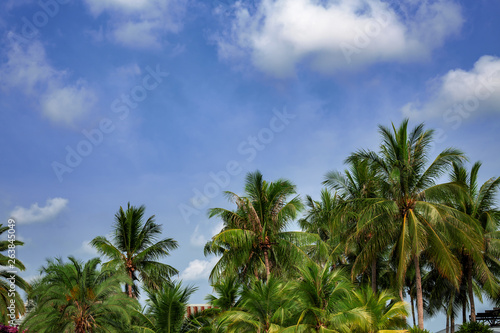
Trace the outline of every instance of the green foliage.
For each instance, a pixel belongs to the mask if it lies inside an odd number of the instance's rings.
[[[180,282],[177,283],[165,283],[160,290],[147,290],[148,300],[145,314],[141,314],[141,324],[137,325],[138,332],[153,333],[180,333],[183,325],[189,298],[196,290],[197,288],[191,286],[183,287]]]
[[[458,329],[457,333],[492,333],[493,331],[494,330],[490,329],[488,325],[482,323],[476,322],[468,322],[461,325],[459,331]]]
[[[35,302],[34,308],[22,324],[22,329],[27,328],[30,332],[45,333],[68,333],[72,332],[81,333],[90,332],[97,333],[112,332],[121,333],[130,330],[131,314],[138,310],[139,306],[137,301],[126,296],[120,289],[120,284],[129,283],[128,277],[122,272],[118,272],[108,267],[99,269],[100,259],[95,257],[84,264],[73,257],[69,257],[69,262],[63,262],[62,259],[48,260],[47,265],[42,268],[43,277],[35,284],[29,298]]]
[[[161,235],[162,229],[161,225],[155,223],[154,215],[144,221],[145,206],[136,207],[129,204],[126,211],[121,207],[115,215],[115,222],[113,226],[113,242],[101,236],[95,238],[91,241],[91,245],[97,249],[100,254],[111,259],[105,265],[114,267],[126,273],[132,281],[132,284],[127,284],[126,291],[130,297],[137,297],[139,293],[139,289],[135,282],[140,279],[146,288],[159,290],[165,281],[169,281],[171,276],[178,273],[177,269],[156,260],[169,255],[169,251],[178,248],[178,243],[171,238],[166,238],[158,241],[158,237]]]
[[[257,171],[246,175],[245,196],[240,196],[232,192],[226,191],[225,196],[237,205],[237,209],[233,211],[221,208],[213,208],[209,210],[209,217],[218,216],[224,223],[224,229],[205,246],[205,254],[217,254],[222,256],[211,272],[210,278],[213,282],[224,276],[237,274],[242,281],[249,282],[251,276],[257,275],[261,278],[268,278],[271,272],[277,275],[293,272],[297,262],[304,253],[297,248],[300,238],[308,237],[303,233],[285,232],[286,228],[302,209],[303,205],[300,199],[296,194],[296,186],[288,180],[280,179],[274,182],[265,181],[261,173]]]
[[[413,327],[408,329],[408,333],[431,333],[430,331],[425,329],[421,329],[417,327]]]

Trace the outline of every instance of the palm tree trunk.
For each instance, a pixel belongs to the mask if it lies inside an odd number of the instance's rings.
[[[414,298],[411,293],[410,295],[411,307],[413,323],[414,328],[416,326],[415,309],[414,302]]]
[[[467,310],[466,308],[467,298],[465,297],[463,297],[462,306],[462,323],[466,323],[467,321],[466,314]],[[463,289],[462,292],[464,292]],[[465,296],[464,294],[463,296]]]
[[[419,262],[419,258],[418,255],[414,255],[414,259],[416,274],[416,284],[417,304],[418,322],[418,326],[420,329],[424,329],[423,303],[422,284],[422,280]]]
[[[270,268],[268,254],[268,249],[266,246],[263,251],[264,251],[264,256],[266,272],[266,280],[269,280],[270,272]]]
[[[450,323],[451,328],[450,333],[455,333],[455,316],[453,312],[450,316]]]
[[[450,322],[449,318],[450,320],[448,313],[446,313],[446,333],[449,333],[450,326]]]
[[[132,298],[134,297],[133,293],[132,284],[127,284],[127,292],[129,297]],[[129,271],[129,276],[133,284],[133,273],[130,269]]]
[[[371,269],[371,283],[372,289],[374,294],[376,294],[377,290],[376,277],[377,279],[377,259],[376,257],[372,260]]]
[[[473,265],[471,256],[468,258],[467,273],[467,279],[468,295],[470,304],[471,318],[471,322],[475,322],[476,320],[475,305],[474,300],[474,296],[472,282],[472,265]]]

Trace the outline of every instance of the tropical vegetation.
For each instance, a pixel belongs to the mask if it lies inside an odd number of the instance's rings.
[[[434,153],[433,131],[422,124],[410,129],[408,119],[397,126],[379,126],[381,141],[377,151],[360,149],[347,156],[345,171],[330,170],[325,175],[320,197],[316,199],[309,195],[302,200],[293,181],[282,178],[269,182],[260,171],[247,173],[242,193],[225,191],[230,207],[208,209],[208,218],[223,222],[223,228],[205,244],[204,254],[219,258],[209,277],[214,292],[205,298],[212,308],[186,316],[187,305],[196,288],[173,278],[179,271],[163,261],[179,245],[174,239],[162,236],[162,225],[155,222],[155,216],[145,218],[145,206],[120,208],[115,215],[111,239],[99,235],[90,242],[104,259],[96,258],[83,262],[75,258],[48,260],[41,270],[41,277],[29,285],[19,278],[16,285],[26,291],[31,306],[21,328],[32,332],[94,332],[186,333],[193,332],[228,333],[234,332],[327,333],[424,332],[424,317],[442,313],[446,314],[447,332],[453,333],[455,320],[461,315],[463,323],[470,320],[459,332],[482,329],[475,321],[476,301],[485,298],[498,299],[500,288],[500,212],[497,201],[500,178],[491,178],[481,183],[480,162],[475,162],[469,170],[465,153],[453,147]],[[8,287],[3,272],[0,279],[0,308],[6,321]],[[16,294],[16,313],[22,316],[24,309],[22,299]],[[0,254],[0,264],[5,268],[8,257]],[[8,243],[0,241],[0,251],[8,250]],[[137,300],[144,296],[143,309]],[[0,225],[0,234],[8,230]],[[19,261],[16,268],[24,268]]]

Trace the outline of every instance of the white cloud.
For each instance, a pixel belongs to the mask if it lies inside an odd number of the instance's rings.
[[[68,203],[68,199],[56,197],[56,198],[47,199],[45,207],[40,207],[38,203],[32,204],[29,208],[25,208],[20,206],[16,206],[10,215],[15,219],[17,224],[28,224],[38,222],[43,222],[54,218],[66,207]]]
[[[448,36],[459,31],[463,21],[460,6],[449,0],[438,0],[427,2],[405,1],[393,6],[381,0],[293,0],[262,0],[254,10],[249,2],[237,2],[234,7],[235,15],[230,28],[215,37],[220,58],[234,60],[249,57],[254,66],[263,71],[279,77],[290,76],[294,74],[296,66],[304,62],[316,70],[323,72],[332,72],[342,69],[354,69],[377,62],[392,61],[415,61],[429,56],[433,49],[441,45]]]
[[[480,58],[469,71],[458,69],[451,70],[444,75],[431,81],[430,83],[431,97],[423,103],[413,102],[406,105],[401,109],[405,116],[420,120],[437,117],[441,117],[447,122],[451,122],[455,128],[461,123],[463,119],[468,118],[473,114],[496,111],[500,110],[500,58],[486,55]]]
[[[96,94],[85,81],[80,79],[73,83],[68,78],[69,74],[65,71],[56,69],[49,63],[43,45],[38,41],[33,41],[26,46],[12,41],[6,49],[6,62],[0,64],[0,76],[2,80],[0,87],[4,89],[19,89],[28,96],[41,101],[41,113],[51,121],[59,125],[72,126],[91,111],[97,100]]]
[[[178,32],[182,27],[181,21],[186,9],[186,0],[85,0],[92,14],[96,16],[105,13],[109,15],[110,19],[109,27],[105,34],[107,38],[116,43],[133,48],[156,48],[161,46],[163,34]]]
[[[181,280],[196,280],[207,279],[209,276],[211,271],[219,259],[218,257],[214,257],[209,260],[200,260],[196,259],[189,262],[188,266],[180,275]]]
[[[208,239],[202,234],[200,234],[199,229],[199,225],[197,225],[193,233],[190,238],[190,241],[191,245],[198,247],[202,247],[203,246],[207,243]]]
[[[99,254],[95,248],[90,245],[90,241],[88,240],[82,242],[81,246],[77,251],[77,253],[93,256],[94,257],[99,255]]]
[[[53,121],[59,123],[63,123],[68,125],[72,125],[76,119],[80,119],[88,113],[94,106],[97,100],[95,93],[82,81],[78,81],[75,86],[68,86],[48,91],[43,97],[41,101],[43,114]]]
[[[0,71],[2,79],[2,88],[14,87],[22,89],[26,93],[30,94],[35,92],[41,86],[51,82],[60,80],[61,77],[65,75],[65,72],[56,70],[48,63],[43,45],[39,41],[35,41],[26,46],[23,46],[17,43],[11,43],[6,53],[7,61],[0,66]]]
[[[208,241],[210,239],[221,231],[224,225],[224,223],[223,222],[219,222],[211,228],[209,234],[205,235],[200,232],[200,225],[196,226],[194,231],[190,238],[190,242],[192,246],[200,247],[204,246]]]
[[[213,227],[212,226],[211,233],[211,237],[215,236],[217,234],[222,230],[224,226],[224,222],[220,221]]]

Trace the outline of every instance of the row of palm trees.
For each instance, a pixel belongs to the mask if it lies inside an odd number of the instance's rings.
[[[399,294],[400,299],[409,294],[413,311],[416,306],[419,329],[424,329],[424,312],[432,313],[445,309],[448,319],[455,320],[457,306],[461,305],[465,322],[467,307],[471,312],[471,320],[475,321],[474,295],[480,296],[484,293],[495,300],[499,291],[499,228],[500,216],[495,199],[500,183],[500,178],[492,178],[480,186],[478,182],[480,163],[475,163],[469,173],[464,166],[467,157],[455,148],[447,148],[431,160],[433,131],[425,129],[423,123],[409,131],[407,119],[398,127],[379,126],[382,141],[379,151],[359,150],[346,158],[348,168],[344,172],[332,171],[326,175],[320,201],[307,197],[307,210],[299,222],[303,232],[290,232],[286,229],[304,208],[296,193],[295,187],[290,181],[281,179],[274,182],[266,182],[258,171],[247,176],[244,197],[227,191],[227,198],[237,206],[235,210],[216,208],[210,210],[209,215],[221,218],[225,224],[223,230],[206,245],[204,253],[222,255],[209,278],[214,281],[236,274],[244,283],[252,278],[267,280],[273,275],[288,279],[294,276],[299,265],[309,258],[322,267],[330,264],[330,269],[343,268],[350,272],[351,280],[362,286],[369,282],[374,293],[387,288]],[[447,173],[449,178],[448,182],[439,182]]]
[[[74,258],[48,260],[42,270],[42,276],[30,286],[19,278],[17,286],[27,291],[30,308],[22,327],[34,332],[356,332],[405,331],[407,313],[404,298],[409,297],[414,325],[423,330],[424,315],[445,311],[448,323],[453,333],[453,321],[461,309],[464,322],[468,308],[475,322],[474,297],[486,296],[496,300],[499,291],[500,261],[499,213],[494,199],[500,185],[500,178],[492,178],[480,186],[478,182],[480,163],[475,163],[470,172],[464,167],[465,155],[457,149],[446,149],[431,161],[433,131],[419,125],[410,131],[407,119],[398,127],[379,127],[382,140],[379,151],[359,150],[346,159],[347,170],[327,172],[319,201],[307,196],[304,204],[291,181],[282,178],[268,183],[258,171],[247,174],[243,195],[224,192],[236,209],[212,208],[207,215],[222,219],[225,227],[205,245],[205,254],[221,257],[210,274],[210,280],[217,295],[206,298],[215,307],[189,318],[183,317],[189,297],[196,289],[171,280],[178,270],[159,261],[179,246],[172,238],[161,239],[161,225],[155,223],[154,215],[145,220],[145,206],[121,208],[116,214],[112,238],[96,237],[91,243],[107,261],[96,258],[84,263]],[[6,321],[8,301],[5,286],[0,284],[0,308]],[[138,301],[142,287],[146,294],[147,306],[142,309]],[[295,220],[302,231],[288,231]],[[23,314],[24,306],[18,301],[16,313]],[[5,251],[7,244],[0,241],[0,251]],[[450,181],[441,182],[447,174]]]

